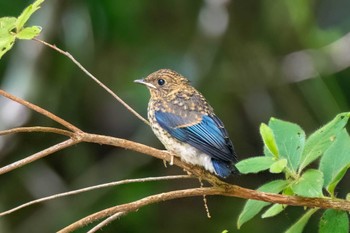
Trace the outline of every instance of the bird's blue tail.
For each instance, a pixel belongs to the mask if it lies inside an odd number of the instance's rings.
[[[233,163],[230,163],[222,161],[212,158],[211,160],[213,164],[214,169],[217,175],[223,178],[227,178],[229,176],[234,173],[239,173],[239,172],[236,167],[235,167]]]

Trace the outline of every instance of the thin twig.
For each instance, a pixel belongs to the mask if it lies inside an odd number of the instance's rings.
[[[98,224],[86,233],[94,233],[106,226],[115,220],[126,214],[125,212],[119,212],[107,218]]]
[[[120,205],[105,209],[85,217],[58,231],[58,233],[66,233],[71,232],[86,225],[98,220],[112,215],[116,213],[123,212],[129,213],[130,212],[136,211],[141,207],[160,202],[170,200],[187,197],[200,196],[204,194],[211,195],[218,195],[224,191],[217,187],[211,187],[209,188],[199,188],[180,190],[163,193],[149,196],[136,201],[125,204]]]
[[[0,168],[0,175],[8,172],[23,166],[39,159],[58,151],[71,146],[80,142],[79,140],[70,138],[70,139],[54,145],[46,149],[32,155]]]
[[[100,81],[86,69],[68,52],[61,49],[54,45],[48,43],[44,41],[37,38],[32,39],[43,44],[53,49],[69,58],[72,61],[86,74],[100,86],[104,89],[116,99],[126,108],[138,118],[146,124],[149,125],[149,122],[132,108],[117,95],[110,89]]]
[[[112,182],[107,183],[88,187],[67,192],[53,195],[28,202],[6,211],[0,213],[0,217],[3,216],[7,215],[24,208],[32,205],[44,202],[50,200],[56,199],[61,197],[65,197],[85,192],[103,188],[117,186],[125,184],[136,183],[144,182],[159,181],[168,180],[181,179],[196,178],[188,175],[175,175],[173,176],[152,177],[133,179],[128,179],[120,181]]]
[[[63,135],[69,137],[74,137],[74,132],[69,131],[57,128],[50,127],[34,126],[32,127],[24,127],[14,128],[7,130],[0,131],[0,135],[5,135],[17,133],[27,133],[36,132],[53,133]]]
[[[25,100],[15,96],[5,91],[0,89],[0,95],[1,95],[16,102],[29,108],[49,118],[62,125],[68,129],[74,132],[81,132],[81,130],[75,126],[59,117],[48,111],[40,107]]]

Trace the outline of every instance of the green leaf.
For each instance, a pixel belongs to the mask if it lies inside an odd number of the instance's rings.
[[[15,28],[16,18],[12,17],[4,17],[0,18],[0,59],[7,51],[11,49],[15,41],[15,37],[13,34],[12,30]]]
[[[310,217],[318,210],[316,209],[311,209],[307,211],[298,221],[285,231],[285,233],[302,233],[303,230]]]
[[[254,157],[243,160],[242,160],[238,163],[235,165],[242,174],[255,173],[265,170],[269,169],[270,166],[275,162],[273,158],[274,157],[270,157],[260,156],[258,157]]]
[[[22,30],[18,33],[16,35],[17,38],[20,39],[28,39],[26,40],[33,39],[35,37],[41,32],[42,28],[37,26],[33,26],[31,27],[27,27]]]
[[[271,118],[269,122],[269,126],[272,130],[275,136],[275,138],[279,152],[280,158],[284,158],[287,159],[288,163],[287,165],[293,173],[296,173],[304,147],[305,141],[305,134],[303,130],[296,124],[280,120],[273,118]]]
[[[270,205],[270,203],[261,201],[252,200],[248,200],[239,216],[238,220],[237,221],[237,228],[239,229],[243,224],[251,219],[260,212],[262,208],[268,205]],[[276,180],[265,184],[259,188],[257,190],[265,192],[274,193],[280,193],[288,184],[289,183],[285,180]]]
[[[42,2],[43,4],[44,0],[37,0],[32,4],[30,5],[26,8],[24,10],[18,18],[16,24],[16,30],[18,33],[22,30],[24,25],[35,11],[37,11],[40,7],[40,6]]]
[[[264,143],[266,147],[275,157],[276,158],[278,158],[279,154],[277,146],[273,132],[270,127],[263,123],[262,123],[260,127],[260,133]]]
[[[315,160],[324,153],[333,142],[336,136],[345,126],[349,118],[350,114],[349,112],[343,113],[337,115],[334,119],[324,126],[312,134],[306,141],[304,151],[302,155],[300,167],[299,168],[299,172],[303,169],[309,164]]]
[[[281,173],[287,165],[287,160],[285,159],[281,159],[273,163],[270,167],[269,171],[272,173]]]
[[[268,146],[264,145],[264,150],[263,148],[264,152],[264,155],[267,157],[273,157],[274,159],[274,156],[271,152],[267,147]]]
[[[339,134],[338,133],[334,142],[324,154],[320,161],[320,165],[319,169],[323,172],[324,176],[324,186],[331,195],[334,196],[334,190],[339,181],[342,179],[350,165],[350,138],[345,128]]]
[[[16,18],[14,17],[3,17],[1,18],[0,19],[0,38],[5,35],[11,34],[11,31],[15,28]]]
[[[321,197],[323,196],[322,192],[323,182],[323,174],[321,171],[314,169],[310,169],[308,170],[302,174],[302,176],[293,183],[292,183],[290,187],[291,187],[294,193],[300,196],[309,197]]]
[[[319,233],[348,233],[349,231],[349,221],[347,212],[339,210],[329,209],[327,210],[326,210],[321,218],[319,226]]]
[[[282,212],[285,208],[285,206],[281,204],[276,204],[272,205],[269,209],[268,208],[265,212],[261,217],[263,218],[267,218],[275,216]]]

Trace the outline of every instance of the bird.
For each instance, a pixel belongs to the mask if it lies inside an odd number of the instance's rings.
[[[189,80],[180,74],[170,69],[161,69],[152,73],[145,78],[136,80],[133,82],[145,85],[150,90],[150,97],[147,113],[150,125],[156,137],[160,140],[167,150],[179,157],[181,160],[191,164],[201,166],[206,170],[222,178],[226,178],[233,174],[238,174],[239,172],[235,165],[237,158],[234,148],[222,121],[216,116],[212,108],[202,94],[190,85]]]

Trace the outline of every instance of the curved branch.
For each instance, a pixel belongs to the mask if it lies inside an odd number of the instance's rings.
[[[223,190],[217,187],[210,187],[208,188],[198,188],[172,191],[165,193],[158,194],[149,196],[136,201],[125,204],[120,205],[105,209],[85,217],[62,229],[57,232],[60,233],[66,233],[71,232],[86,225],[90,223],[115,214],[122,212],[127,213],[135,211],[144,206],[152,204],[163,201],[171,200],[180,198],[197,196],[208,195],[217,195],[222,194]]]
[[[75,190],[46,197],[34,200],[23,204],[16,207],[0,213],[0,217],[7,215],[24,208],[35,204],[41,203],[45,201],[52,200],[57,198],[70,196],[85,192],[103,188],[116,186],[126,184],[135,183],[146,182],[157,181],[168,180],[179,179],[196,178],[186,175],[177,175],[173,176],[153,177],[142,178],[136,179],[130,179],[119,181],[102,184],[93,186],[88,186],[90,187]]]
[[[126,214],[125,212],[119,212],[107,218],[87,232],[88,233],[93,233],[97,232],[97,231],[102,229],[102,228],[110,223]]]
[[[247,189],[234,185],[225,184],[226,188],[216,187],[197,188],[173,191],[149,196],[139,200],[105,209],[87,216],[69,225],[58,232],[63,233],[71,232],[95,221],[123,212],[124,214],[135,211],[144,206],[164,201],[187,197],[201,196],[206,195],[218,195],[239,197],[249,199],[261,200],[269,202],[299,206],[326,208],[334,208],[350,211],[350,202],[343,200],[336,200],[321,198],[306,198],[291,196],[286,196],[278,194],[266,193],[254,190]]]
[[[8,172],[23,166],[39,159],[58,151],[71,146],[80,142],[81,141],[76,139],[72,138],[67,140],[60,143],[54,145],[46,149],[32,155],[0,168],[0,175]]]
[[[16,102],[29,108],[45,116],[62,125],[68,129],[74,132],[81,132],[81,130],[75,126],[59,117],[48,111],[40,107],[25,100],[15,96],[5,91],[0,89],[0,95],[1,95]]]
[[[27,133],[36,132],[53,133],[58,134],[69,137],[74,137],[74,133],[73,132],[57,128],[49,127],[34,126],[32,127],[24,127],[14,128],[7,130],[0,131],[0,135],[4,135],[18,133]]]

